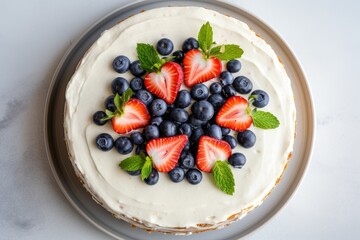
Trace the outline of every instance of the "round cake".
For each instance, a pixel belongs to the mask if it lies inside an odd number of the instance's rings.
[[[240,219],[262,203],[279,181],[292,154],[295,132],[295,104],[290,80],[281,62],[272,48],[243,22],[215,11],[198,7],[167,7],[144,11],[128,18],[105,31],[85,54],[67,86],[66,97],[64,127],[69,156],[78,177],[93,199],[116,217],[146,230],[178,234],[188,234],[222,228]]]

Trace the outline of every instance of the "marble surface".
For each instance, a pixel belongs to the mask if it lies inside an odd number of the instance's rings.
[[[312,160],[306,176],[294,197],[280,213],[257,231],[244,239],[360,239],[360,176],[360,154],[356,149],[360,132],[360,80],[359,54],[360,55],[359,1],[352,0],[316,1],[257,0],[251,1],[233,1],[228,1],[249,11],[262,19],[272,27],[285,39],[295,52],[307,74],[315,102],[317,115],[317,137]],[[5,1],[1,2],[0,27],[0,156],[0,239],[110,239],[82,218],[65,199],[53,177],[46,157],[43,136],[43,118],[46,94],[53,72],[68,47],[93,23],[111,11],[131,1],[127,0],[97,0],[59,1],[33,0],[29,1]]]

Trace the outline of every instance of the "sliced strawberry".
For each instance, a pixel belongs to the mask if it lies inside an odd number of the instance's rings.
[[[187,135],[183,135],[173,136],[175,137],[156,138],[149,141],[146,146],[146,150],[148,154],[151,158],[153,162],[154,167],[160,172],[168,172],[173,169],[176,165],[180,156],[180,155],[188,140]]]
[[[166,103],[171,104],[175,101],[178,92],[182,84],[184,76],[183,71],[181,67],[178,63],[172,62],[166,62],[161,68],[160,72],[152,72],[146,75],[144,82],[145,87],[152,93],[157,96],[163,99]]]
[[[223,127],[229,128],[236,131],[243,131],[247,129],[251,126],[252,122],[252,118],[247,112],[248,104],[247,100],[240,96],[234,96],[229,98],[219,111],[216,117],[216,123]]]
[[[115,115],[112,119],[112,124],[114,131],[120,134],[124,134],[136,129],[144,127],[149,124],[150,119],[150,115],[149,114],[146,106],[138,99],[132,98],[134,99],[131,99],[124,105],[123,114],[115,114]]]
[[[205,59],[201,51],[197,50],[198,49],[193,49],[186,53],[183,62],[184,66],[185,80],[185,85],[188,87],[192,87],[193,85],[207,81],[217,76],[221,73],[222,69],[222,63],[218,58],[214,57],[210,57],[207,59]]]
[[[216,139],[208,136],[202,136],[199,141],[199,142],[198,150],[196,160],[197,167],[201,170],[205,172],[211,172],[213,167],[214,166],[216,161],[220,160],[222,161],[226,160],[230,157],[232,153],[230,145],[225,141]]]

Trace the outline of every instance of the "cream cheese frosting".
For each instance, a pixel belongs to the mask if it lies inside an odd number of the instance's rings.
[[[295,105],[290,80],[282,64],[271,47],[244,23],[236,19],[226,16],[214,11],[198,7],[167,7],[149,10],[135,15],[106,30],[85,54],[69,83],[66,92],[66,103],[64,124],[67,146],[75,171],[95,200],[115,216],[147,229],[166,232],[189,233],[222,227],[241,218],[261,203],[276,185],[284,170],[293,148],[295,129]],[[92,123],[92,116],[95,111],[104,109],[104,101],[111,93],[111,81],[120,75],[130,81],[133,77],[129,72],[121,74],[114,71],[111,64],[114,58],[120,55],[128,56],[132,61],[137,59],[136,43],[149,43],[155,45],[158,40],[164,37],[171,39],[174,44],[174,49],[180,49],[184,40],[189,37],[196,37],[201,26],[208,20],[213,28],[214,38],[217,44],[237,44],[245,51],[240,60],[242,65],[241,71],[234,76],[243,75],[251,79],[255,89],[263,89],[270,95],[270,103],[263,109],[276,115],[281,124],[277,129],[265,130],[251,127],[257,138],[255,146],[247,150],[239,145],[232,151],[244,153],[248,161],[242,169],[232,169],[235,180],[235,192],[233,196],[225,194],[216,187],[211,174],[203,173],[203,180],[197,185],[192,185],[185,181],[174,183],[170,181],[166,173],[160,173],[159,183],[152,186],[143,183],[140,178],[131,176],[119,168],[118,164],[121,160],[134,154],[121,155],[114,149],[105,153],[95,147],[95,139],[98,134],[105,132],[117,139],[120,135],[114,132],[110,123],[100,127]],[[213,78],[207,85],[217,80]],[[236,137],[235,132],[230,133]]]

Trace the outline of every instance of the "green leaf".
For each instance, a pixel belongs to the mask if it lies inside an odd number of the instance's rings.
[[[121,161],[119,165],[120,167],[121,168],[126,171],[136,171],[140,169],[144,166],[145,160],[145,158],[144,158],[139,155],[134,155]]]
[[[143,180],[149,177],[152,171],[153,166],[152,161],[150,157],[146,156],[144,165],[143,166],[141,169],[141,179]]]
[[[240,46],[234,44],[230,44],[228,45],[223,45],[212,48],[210,52],[210,56],[213,56],[218,58],[221,60],[230,60],[241,57],[243,53],[243,51],[240,47]]]
[[[117,92],[114,98],[114,103],[117,109],[117,111],[121,111],[123,106],[122,101],[122,100]]]
[[[139,61],[142,69],[148,72],[151,72],[155,70],[159,70],[159,64],[161,67],[161,60],[156,50],[152,45],[143,43],[138,43],[136,48]],[[154,66],[157,65],[157,67]]]
[[[107,109],[105,109],[105,113],[107,116],[102,118],[101,120],[104,121],[112,119],[115,115],[113,112]]]
[[[207,52],[210,48],[213,43],[213,31],[211,26],[209,22],[205,22],[207,23],[203,24],[199,32],[198,37],[199,47],[204,51],[202,52]]]
[[[254,126],[263,129],[272,129],[277,128],[280,124],[280,123],[276,116],[275,117],[272,113],[263,111],[253,111],[252,115],[252,118]]]
[[[214,180],[217,187],[226,194],[233,195],[235,188],[234,190],[235,183],[232,171],[231,170],[228,163],[225,161],[223,161],[217,160],[212,170]]]
[[[122,109],[126,103],[130,100],[133,94],[133,92],[131,88],[129,88],[124,92],[123,91],[122,96],[121,100],[122,104],[121,107],[122,105]]]

